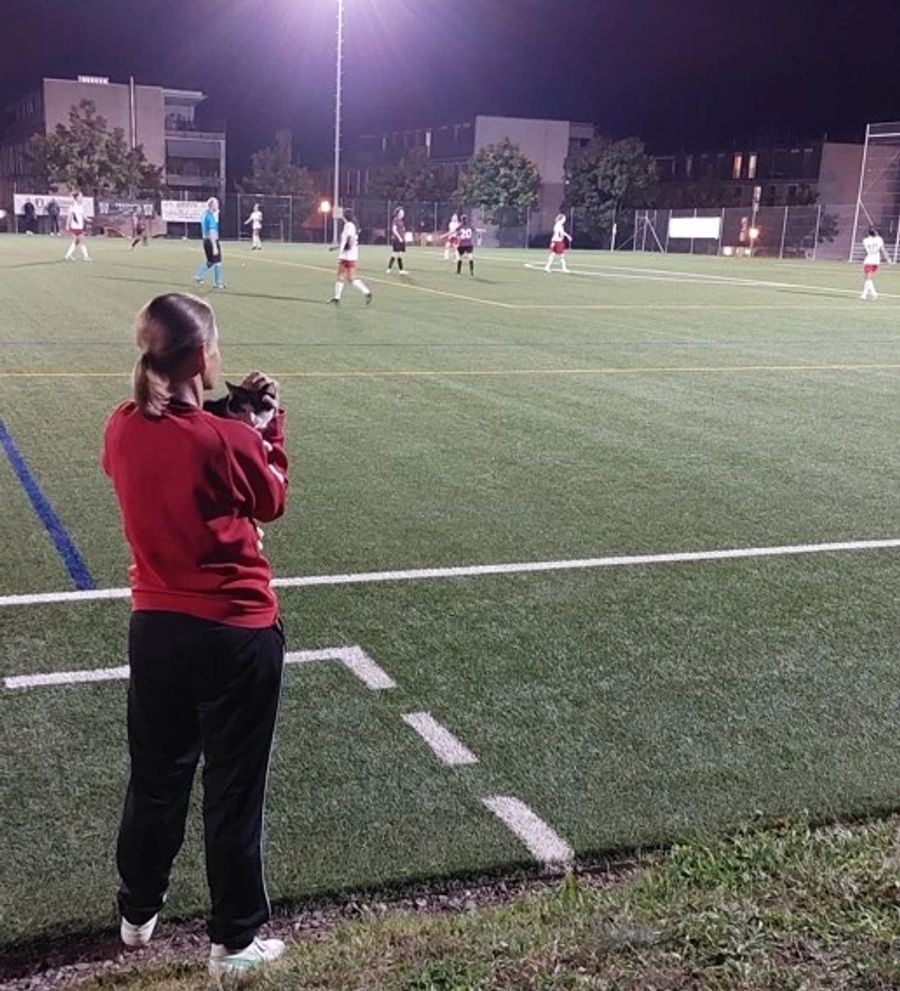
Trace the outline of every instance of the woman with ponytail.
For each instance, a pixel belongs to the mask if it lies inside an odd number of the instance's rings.
[[[287,484],[282,411],[277,410],[277,383],[257,372],[242,383],[270,410],[263,431],[238,418],[216,416],[204,408],[203,395],[216,384],[221,362],[214,313],[203,300],[183,293],[155,297],[139,313],[136,324],[137,359],[133,377],[133,400],[118,407],[109,418],[104,436],[103,467],[112,480],[131,554],[132,612],[129,637],[128,733],[131,771],[117,847],[122,941],[135,948],[149,943],[166,895],[172,863],[181,846],[192,783],[199,760],[203,756],[203,811],[207,873],[211,896],[209,969],[216,974],[247,971],[277,958],[284,949],[282,942],[257,938],[270,913],[262,865],[263,807],[281,683],[285,645],[268,562],[262,554],[256,523],[277,519],[284,511]]]

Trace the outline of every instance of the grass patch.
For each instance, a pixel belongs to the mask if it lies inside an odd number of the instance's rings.
[[[434,917],[406,914],[367,917],[338,927],[321,939],[293,944],[284,961],[254,983],[257,989],[327,991],[500,991],[508,988],[562,991],[566,989],[687,991],[691,989],[765,991],[784,988],[889,989],[900,983],[900,910],[898,819],[814,828],[802,820],[767,829],[747,828],[725,839],[688,841],[646,861],[625,883],[597,888],[569,876],[556,892],[521,897],[504,906]],[[203,971],[179,966],[107,977],[84,984],[81,991],[183,991],[207,986]]]

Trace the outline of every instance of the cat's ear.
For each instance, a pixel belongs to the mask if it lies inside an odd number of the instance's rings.
[[[243,391],[241,387],[232,383],[231,383],[226,380],[225,385],[229,392],[230,393],[240,392]]]

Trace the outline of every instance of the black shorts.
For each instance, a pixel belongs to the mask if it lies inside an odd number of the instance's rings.
[[[473,255],[474,251],[474,246],[470,244],[471,245],[460,245],[457,247],[457,251],[460,256],[467,255]]]
[[[405,242],[401,241],[392,240],[391,244],[392,252],[395,254],[405,253],[406,249],[406,245]]]
[[[203,242],[203,246],[206,259],[208,265],[213,265],[221,262],[221,245],[218,240],[214,242],[210,239],[204,237]]]

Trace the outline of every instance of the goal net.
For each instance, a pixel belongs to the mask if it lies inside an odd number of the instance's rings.
[[[295,219],[293,212],[293,198],[288,195],[275,195],[238,193],[237,198],[238,215],[237,220],[238,240],[250,240],[252,236],[251,225],[246,222],[257,203],[262,214],[261,239],[265,242],[284,242],[293,240]]]
[[[862,161],[859,190],[856,206],[850,257],[851,261],[860,259],[864,251],[861,242],[871,225],[876,227],[884,239],[889,253],[896,263],[900,246],[900,122],[872,123],[867,128]]]

